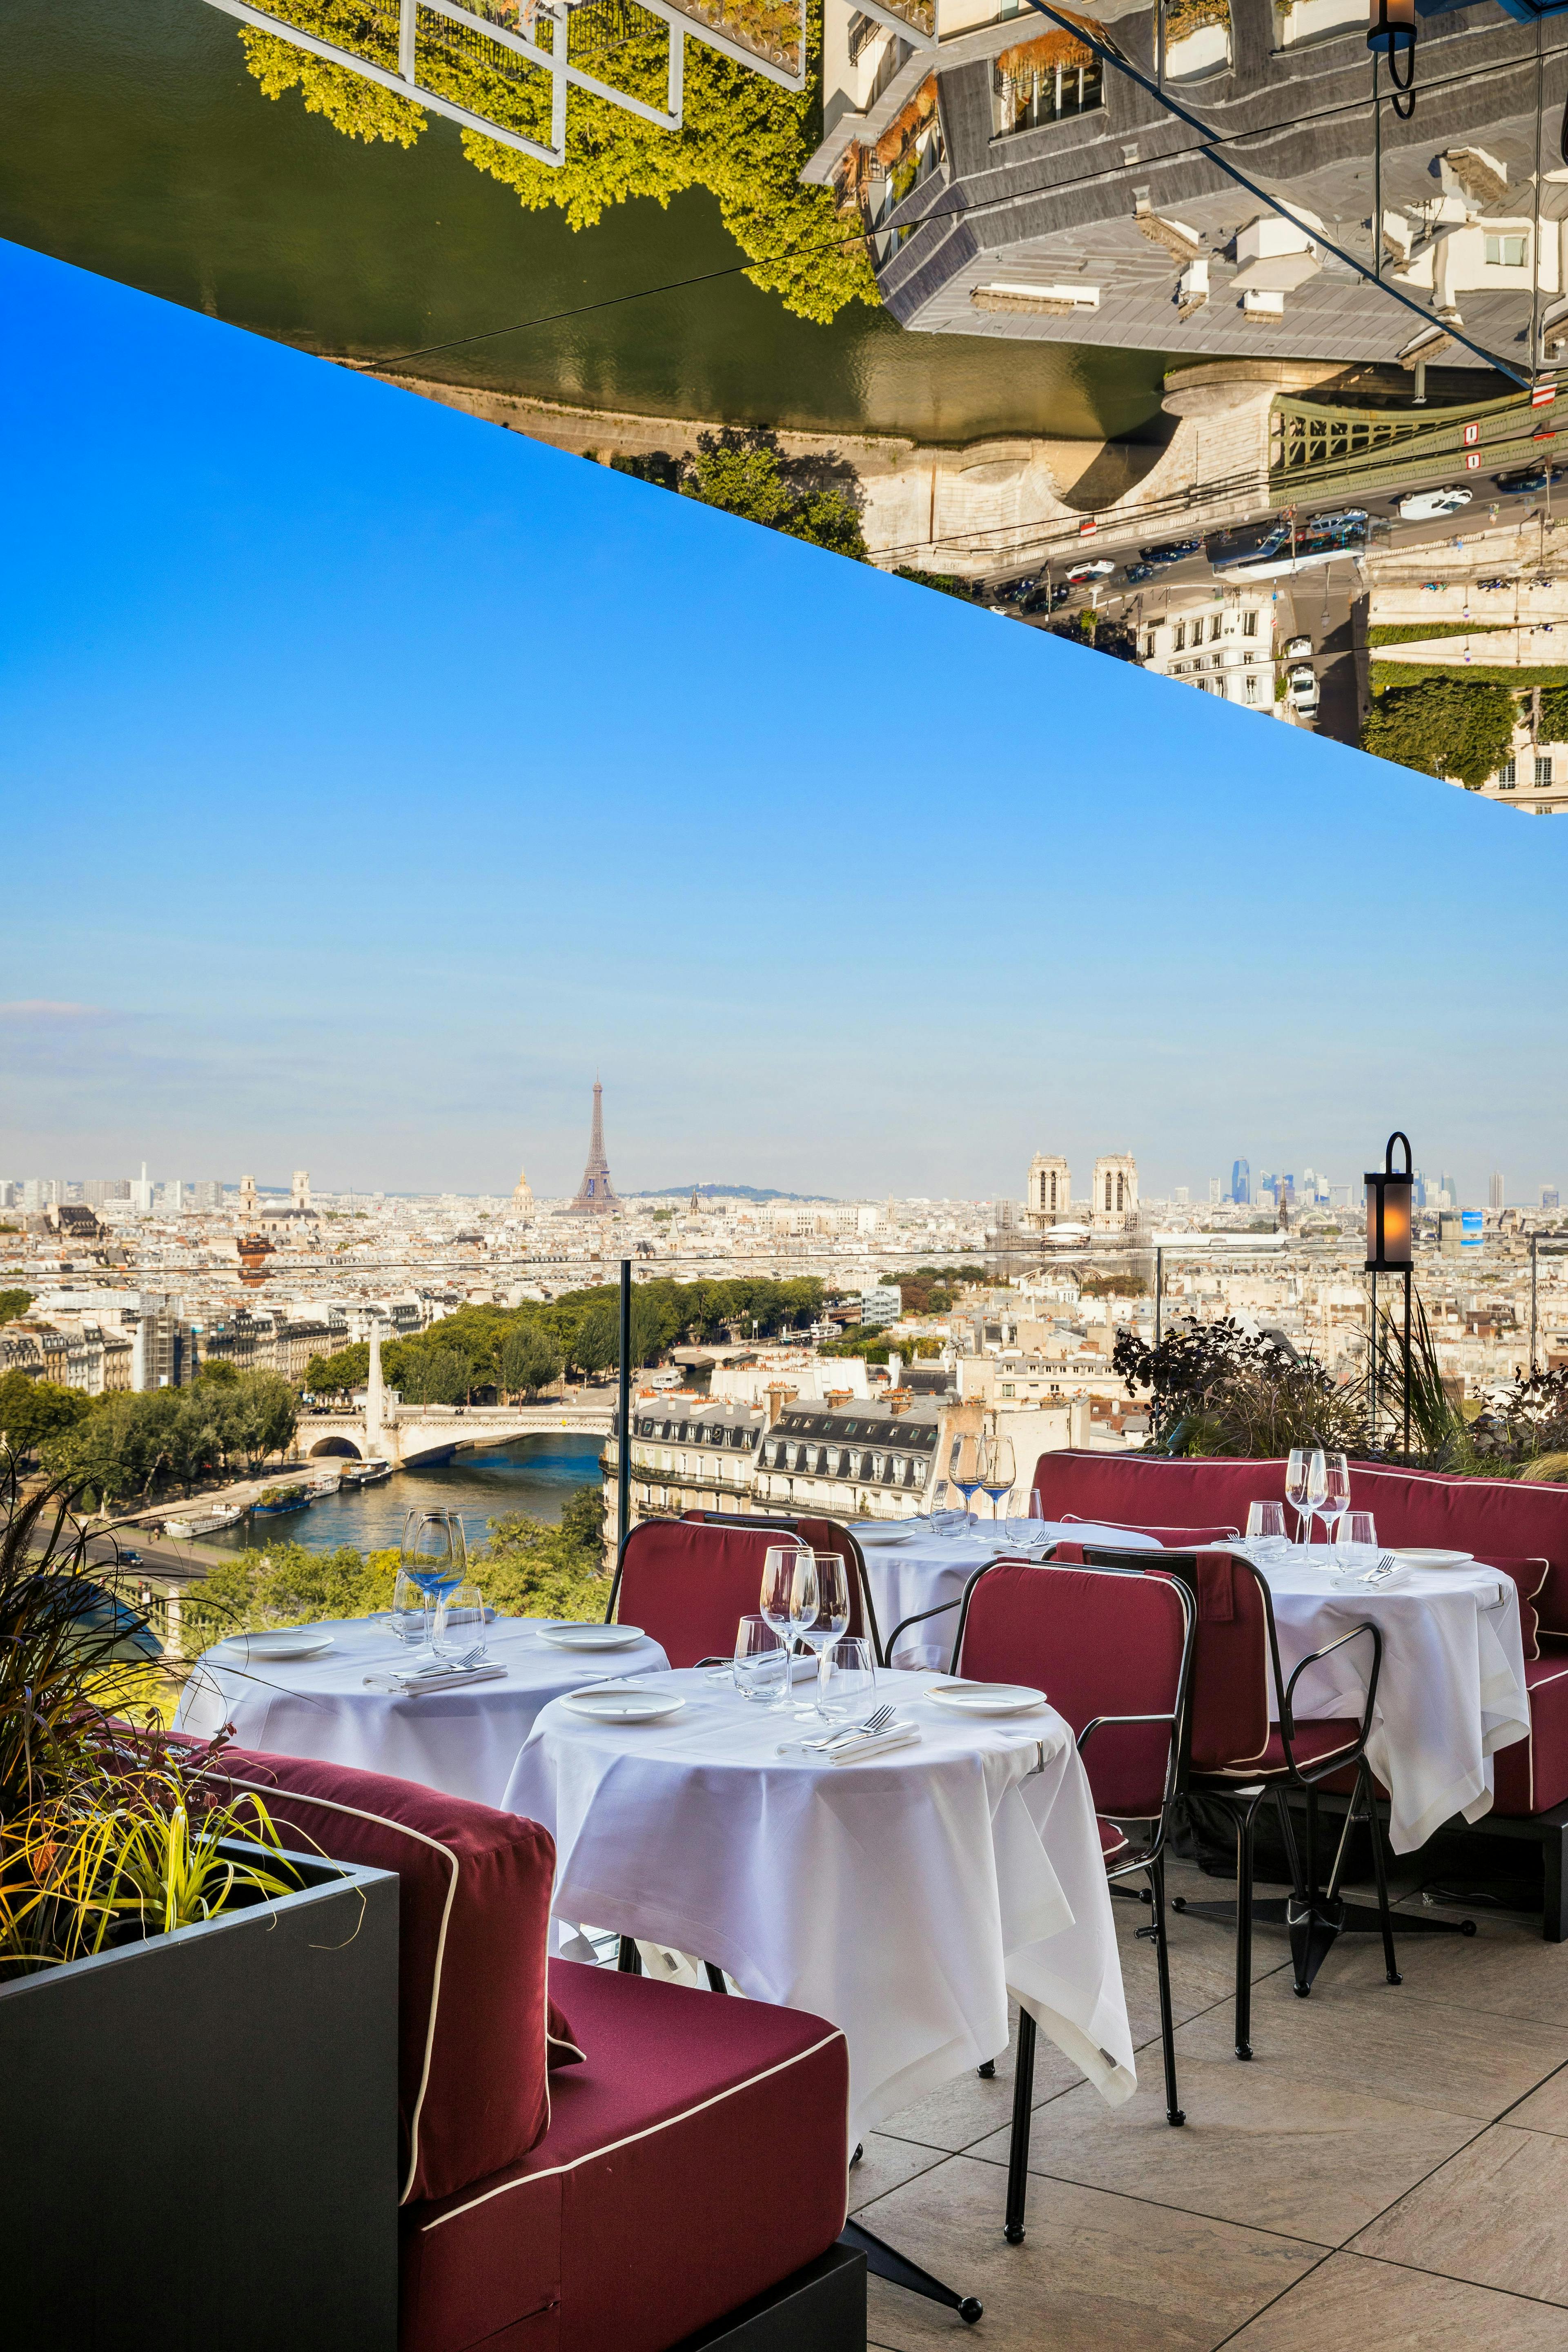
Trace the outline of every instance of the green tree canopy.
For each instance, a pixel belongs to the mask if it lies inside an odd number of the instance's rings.
[[[273,1370],[237,1373],[232,1381],[200,1379],[191,1386],[137,1392],[120,1391],[80,1402],[80,1412],[42,1440],[42,1458],[50,1474],[83,1485],[98,1502],[149,1494],[163,1481],[178,1482],[187,1493],[199,1476],[211,1471],[257,1470],[267,1457],[291,1446],[297,1423],[298,1400],[289,1381]]]
[[[0,1290],[0,1327],[22,1316],[32,1303],[33,1294],[24,1288],[11,1287]]]
[[[1517,718],[1517,696],[1507,687],[1446,674],[1376,693],[1361,734],[1361,747],[1369,753],[1440,778],[1454,778],[1474,792],[1497,772],[1509,755]]]
[[[511,1391],[534,1392],[557,1380],[563,1368],[563,1355],[547,1332],[537,1323],[522,1323],[509,1330],[500,1345],[500,1370],[502,1386]]]
[[[84,1391],[61,1386],[15,1370],[0,1374],[0,1427],[12,1449],[24,1454],[70,1430],[89,1415],[92,1402]]]

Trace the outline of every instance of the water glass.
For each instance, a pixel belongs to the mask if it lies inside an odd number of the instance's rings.
[[[427,1636],[427,1607],[425,1594],[407,1571],[400,1568],[395,1578],[389,1620],[391,1630],[399,1640],[412,1646],[423,1645]]]
[[[1368,1572],[1377,1566],[1380,1556],[1373,1514],[1351,1510],[1341,1522],[1341,1538],[1337,1549],[1337,1562],[1342,1569]]]
[[[449,1660],[468,1659],[475,1663],[485,1654],[485,1607],[481,1590],[476,1583],[462,1581],[443,1587],[436,1605],[431,1643],[437,1655]]]
[[[1247,1537],[1248,1543],[1254,1545],[1260,1559],[1277,1557],[1287,1546],[1283,1504],[1271,1501],[1255,1502],[1248,1506]]]
[[[756,1703],[773,1704],[779,1698],[781,1685],[787,1686],[787,1650],[775,1631],[761,1615],[746,1615],[739,1620],[731,1669],[733,1685],[744,1698]]]
[[[862,1637],[845,1635],[822,1649],[818,1672],[818,1712],[837,1721],[868,1713],[874,1705],[877,1685],[875,1658],[869,1643]]]
[[[1047,1541],[1039,1489],[1031,1490],[1028,1517],[1010,1516],[1005,1523],[1009,1542],[1020,1549],[1031,1549]]]

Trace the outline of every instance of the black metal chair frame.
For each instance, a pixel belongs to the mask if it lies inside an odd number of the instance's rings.
[[[1248,1782],[1245,1764],[1230,1776],[1190,1770],[1190,1719],[1184,1743],[1184,1796],[1199,1794],[1220,1803],[1233,1816],[1237,1836],[1237,1897],[1234,1905],[1173,1899],[1173,1910],[1236,1926],[1235,2049],[1238,2059],[1250,2059],[1251,1950],[1254,1924],[1284,1926],[1290,1937],[1296,1993],[1305,1999],[1339,1933],[1377,1932],[1382,1936],[1387,1982],[1399,1984],[1388,1897],[1386,1861],[1365,1751],[1373,1725],[1383,1654],[1382,1635],[1373,1620],[1365,1620],[1300,1660],[1287,1679],[1282,1669],[1270,1587],[1253,1562],[1239,1551],[1229,1554],[1254,1579],[1264,1606],[1268,1654],[1286,1771]],[[1312,1666],[1365,1634],[1373,1641],[1373,1662],[1363,1717],[1353,1744],[1315,1763],[1297,1762],[1293,1694],[1302,1675]],[[1291,1874],[1291,1894],[1282,1900],[1253,1898],[1256,1814],[1269,1793],[1275,1797]],[[1326,1885],[1319,1885],[1318,1790],[1321,1783],[1353,1768],[1356,1778]],[[1363,1814],[1370,1827],[1377,1895],[1376,1910],[1346,1903],[1339,1892],[1352,1822]],[[1160,1565],[1189,1584],[1196,1604],[1197,1551],[1163,1553]],[[1152,1555],[1085,1549],[1086,1560],[1136,1570]],[[1287,1798],[1292,1790],[1304,1797],[1308,1814],[1305,1864],[1296,1837]],[[1416,1917],[1402,1921],[1402,1933],[1465,1932],[1458,1923]]]
[[[1177,1594],[1184,1614],[1184,1635],[1173,1707],[1166,1713],[1104,1714],[1092,1718],[1075,1738],[1080,1759],[1094,1734],[1108,1726],[1164,1723],[1170,1727],[1165,1781],[1157,1816],[1106,1816],[1143,1822],[1153,1830],[1150,1843],[1122,1861],[1106,1857],[1106,1875],[1112,1884],[1140,1870],[1147,1874],[1153,1917],[1150,1932],[1155,1944],[1167,2118],[1173,2127],[1184,2124],[1185,2115],[1178,2104],[1164,1893],[1164,1848],[1182,1798],[1183,1760],[1195,1628],[1194,1596],[1184,1580],[1173,1575],[1165,1580]],[[1032,2095],[1037,2031],[1028,2010],[1020,2003],[1004,2237],[1009,2244],[1019,2244],[1024,2237],[1032,2119]],[[960,1621],[952,1655],[960,1660],[972,1597],[984,1577],[1003,1566],[1037,1565],[1037,1561],[999,1559],[983,1564],[968,1582],[960,1603]],[[1086,1571],[1106,1576],[1131,1576],[1134,1571],[1120,1569],[1097,1569]]]

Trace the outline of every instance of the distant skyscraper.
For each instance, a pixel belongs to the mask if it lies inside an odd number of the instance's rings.
[[[1540,1193],[1540,1206],[1544,1211],[1557,1212],[1560,1208],[1561,1202],[1559,1187],[1551,1185],[1542,1185]]]
[[[1230,1197],[1233,1202],[1243,1204],[1249,1203],[1252,1198],[1249,1164],[1246,1159],[1237,1159],[1233,1163]]]
[[[1504,1205],[1504,1175],[1499,1171],[1494,1171],[1490,1176],[1489,1183],[1489,1206],[1495,1211],[1500,1211]]]
[[[570,1205],[569,1213],[612,1213],[620,1204],[613,1188],[605,1150],[602,1113],[602,1083],[595,1077],[594,1087],[594,1104],[589,1153],[578,1195]]]
[[[1439,1200],[1439,1207],[1458,1208],[1458,1195],[1457,1181],[1451,1173],[1445,1173],[1440,1176],[1439,1192],[1444,1197]]]

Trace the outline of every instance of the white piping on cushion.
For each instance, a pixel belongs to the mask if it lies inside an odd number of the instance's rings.
[[[397,1831],[443,1854],[451,1865],[451,1874],[442,1914],[435,1963],[431,2003],[419,2085],[410,2123],[410,2161],[407,2178],[399,2199],[400,2205],[409,2200],[417,2166],[419,2123],[429,2075],[447,1928],[458,1884],[460,1864],[454,1850],[405,1823],[316,1795],[273,1785],[271,1794],[310,1804]],[[265,1785],[235,1780],[231,1784],[264,1796],[270,1792]]]
[[[842,2030],[837,2029],[819,2042],[665,2120],[590,2151],[567,2163],[542,2169],[502,2184],[420,2226],[423,2234],[512,2189],[564,2174],[583,2165],[686,2122],[691,2117],[812,2057],[844,2037]]]

